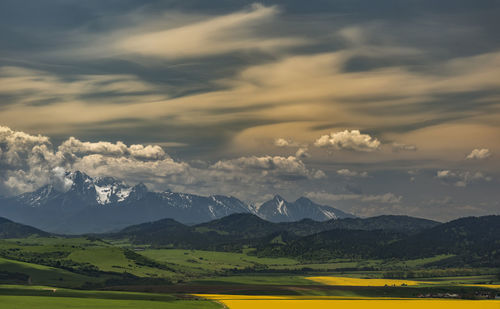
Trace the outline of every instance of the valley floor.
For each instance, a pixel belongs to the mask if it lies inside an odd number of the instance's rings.
[[[423,259],[404,260],[332,259],[323,262],[302,260],[285,257],[261,257],[254,255],[251,247],[238,252],[221,252],[197,250],[157,248],[133,245],[127,241],[115,242],[88,237],[30,237],[16,239],[0,240],[0,309],[49,308],[95,309],[136,308],[146,309],[167,308],[228,308],[233,309],[256,308],[341,308],[424,308],[428,309],[465,308],[500,308],[500,281],[497,268],[442,268],[433,264],[447,259],[451,255],[439,255]]]

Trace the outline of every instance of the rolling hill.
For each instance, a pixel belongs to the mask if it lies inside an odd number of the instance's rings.
[[[334,229],[298,238],[284,244],[266,244],[262,243],[258,249],[258,254],[264,256],[285,256],[316,260],[326,260],[334,258],[350,258],[354,257],[365,258],[388,259],[394,258],[401,259],[409,259],[424,258],[439,255],[452,255],[449,259],[439,262],[445,266],[479,266],[496,267],[500,266],[500,216],[486,216],[456,219],[450,222],[436,225],[410,234],[392,229],[384,229],[382,224],[378,225],[379,229],[370,230],[350,229]],[[381,223],[380,217],[364,219]],[[390,222],[394,222],[395,218],[391,218]],[[413,227],[406,230],[413,231]],[[387,226],[394,227],[393,223]],[[350,227],[359,226],[357,224]]]
[[[242,214],[234,214],[218,219],[192,226],[188,226],[171,219],[167,219],[131,226],[115,233],[99,235],[100,237],[116,239],[127,239],[136,244],[162,246],[170,246],[179,248],[196,249],[238,250],[247,245],[258,247],[263,247],[273,242],[278,236],[284,244],[318,233],[326,232],[342,234],[337,231],[348,231],[341,235],[352,238],[353,235],[374,235],[380,231],[384,231],[386,235],[399,234],[401,238],[437,225],[438,222],[404,216],[382,216],[362,219],[358,218],[333,219],[325,222],[319,222],[307,219],[295,222],[275,223],[267,221],[253,214],[244,213]]]
[[[5,218],[0,217],[0,239],[17,238],[23,238],[33,236],[50,236],[50,233],[48,233],[30,226],[14,222]]]

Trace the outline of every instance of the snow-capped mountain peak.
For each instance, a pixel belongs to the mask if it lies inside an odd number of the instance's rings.
[[[289,202],[280,196],[276,194],[273,199],[264,203],[259,207],[257,209],[257,214],[261,217],[267,220],[276,222],[293,221],[297,221],[306,218],[321,221],[346,217],[354,217],[330,206],[325,206],[317,204],[310,200],[304,197],[300,197],[294,202]]]
[[[97,195],[97,201],[100,205],[104,205],[112,203],[116,203],[125,201],[128,198],[132,191],[133,187],[129,186],[123,182],[111,177],[96,177],[93,182]]]
[[[62,192],[52,185],[47,185],[35,191],[3,200],[0,204],[0,214],[17,220],[52,232],[67,233],[83,233],[105,231],[164,218],[170,218],[185,223],[199,223],[224,217],[236,213],[251,213],[270,221],[296,221],[307,218],[319,221],[350,216],[332,207],[319,205],[306,198],[300,198],[292,203],[277,195],[272,199],[258,207],[249,205],[234,197],[221,195],[203,196],[185,193],[178,193],[170,191],[158,192],[152,192],[142,183],[132,186],[111,177],[97,177],[93,178],[81,172],[67,172],[65,176],[72,187]]]

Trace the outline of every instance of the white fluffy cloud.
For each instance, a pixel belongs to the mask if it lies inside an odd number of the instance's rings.
[[[471,153],[465,158],[468,159],[473,159],[480,160],[485,159],[491,156],[491,151],[490,153],[489,149],[484,148],[482,149],[473,149]]]
[[[279,156],[264,156],[262,157],[253,156],[227,160],[222,160],[215,163],[210,168],[214,170],[220,170],[232,172],[251,172],[259,174],[263,176],[272,175],[279,178],[286,179],[315,178],[324,178],[324,173],[322,172],[318,173],[318,171],[309,170],[301,160],[294,156],[283,157]]]
[[[298,147],[297,152],[296,150],[295,157],[296,157],[300,159],[308,158],[311,156],[309,152],[308,146],[309,145],[305,144],[302,145],[290,139],[278,138],[274,140],[274,145],[281,148],[290,147]]]
[[[147,145],[134,145],[128,146],[121,142],[114,143],[106,142],[84,142],[72,137],[63,142],[58,148],[54,149],[48,137],[39,135],[32,135],[22,132],[12,130],[7,127],[0,127],[0,194],[14,194],[33,190],[48,183],[52,184],[61,191],[68,190],[72,182],[64,177],[65,170],[80,170],[94,176],[113,176],[132,181],[136,180],[148,182],[159,177],[173,177],[181,174],[188,175],[189,167],[186,163],[176,162],[167,155],[160,146]],[[185,176],[181,181],[186,182],[189,177]]]
[[[489,176],[485,176],[482,172],[458,171],[444,170],[440,170],[436,172],[436,177],[446,183],[454,185],[458,187],[466,187],[469,183],[477,181],[490,181],[493,179]]]
[[[39,135],[30,135],[23,132],[14,131],[7,127],[0,126],[0,193],[7,192],[19,192],[31,190],[48,182],[51,176],[51,171],[53,167],[51,163],[54,159],[54,154],[52,150],[52,145],[47,137]]]
[[[311,156],[308,151],[308,147],[300,147],[296,152],[295,156],[300,159],[307,158]]]
[[[274,140],[274,145],[278,147],[293,147],[298,146],[293,141],[282,138],[278,138]]]
[[[162,148],[157,145],[132,145],[129,147],[122,142],[119,141],[115,143],[102,141],[98,142],[83,142],[71,136],[69,139],[65,141],[58,147],[58,151],[64,154],[81,155],[99,154],[109,156],[130,156],[136,159],[143,160],[160,160],[168,157]]]
[[[359,130],[347,130],[339,132],[331,133],[328,135],[324,135],[317,139],[314,144],[317,147],[325,147],[332,148],[336,150],[346,150],[366,152],[371,152],[379,149],[381,144],[380,141],[374,138],[367,134],[361,134]]]
[[[196,193],[232,193],[241,191],[241,183],[259,187],[267,187],[300,180],[326,178],[325,173],[320,170],[307,168],[300,158],[295,156],[251,156],[219,161],[209,166],[192,166],[185,162],[173,160],[159,145],[127,145],[122,142],[87,142],[71,137],[54,149],[48,137],[15,131],[5,127],[0,127],[0,194],[15,194],[33,190],[43,185],[50,183],[61,191],[70,189],[72,182],[64,177],[65,171],[80,170],[92,176],[111,176],[132,183],[142,181],[155,190],[164,190],[168,188]]]

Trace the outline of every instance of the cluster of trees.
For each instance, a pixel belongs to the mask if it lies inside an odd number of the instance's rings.
[[[142,266],[144,266],[175,272],[175,268],[170,267],[162,263],[159,263],[153,260],[128,249],[125,249],[124,254],[126,258],[135,262],[135,264]]]
[[[451,255],[451,257],[427,264],[436,268],[445,267],[500,267],[500,216],[476,217],[460,219],[433,227],[414,234],[410,234],[388,230],[332,230],[289,240],[282,244],[277,243],[261,242],[257,247],[256,254],[260,256],[293,257],[306,261],[314,261],[323,262],[337,258],[362,259],[416,259],[445,254]]]
[[[15,260],[58,268],[81,274],[97,276],[99,273],[99,269],[95,266],[89,263],[84,263],[76,262],[68,258],[70,252],[68,251],[33,252],[33,251],[20,250],[19,248],[11,248],[0,250],[0,257]]]

